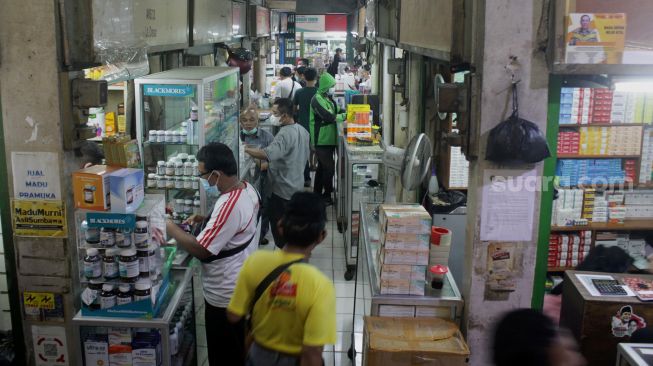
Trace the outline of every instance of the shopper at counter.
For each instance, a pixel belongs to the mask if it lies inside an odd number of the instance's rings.
[[[293,120],[294,106],[291,100],[286,98],[282,98],[275,101],[272,110],[273,116],[279,119],[281,126],[272,143],[265,149],[246,147],[245,152],[255,158],[267,160],[269,164],[268,171],[268,184],[265,190],[269,197],[267,213],[271,224],[272,232],[276,247],[283,248],[286,242],[279,231],[278,222],[283,214],[286,205],[294,193],[303,190],[303,174],[305,165],[309,155],[309,135],[307,131]]]
[[[294,100],[294,103],[298,117],[298,123],[308,131],[310,131],[310,104],[313,97],[317,92],[316,81],[317,83],[317,71],[313,68],[307,68],[304,72],[304,78],[307,86],[296,92]],[[304,171],[304,187],[311,187],[311,181],[309,163],[307,162]]]
[[[315,178],[314,188],[314,192],[322,195],[327,204],[333,204],[332,194],[333,192],[333,180],[335,173],[335,161],[334,156],[337,143],[337,123],[342,123],[345,118],[345,114],[338,111],[338,107],[333,98],[333,89],[336,83],[334,77],[327,73],[323,73],[320,78],[320,83],[317,93],[311,101],[310,116],[310,127],[311,145],[315,147],[316,154],[318,161],[318,165]]]
[[[206,226],[197,238],[185,232],[178,226],[168,219],[166,226],[168,236],[175,239],[178,245],[192,255],[202,261],[202,283],[205,301],[206,336],[210,365],[244,365],[244,341],[245,333],[244,322],[231,323],[227,321],[226,309],[234,290],[238,274],[245,260],[258,246],[250,244],[258,241],[258,213],[260,206],[258,193],[251,185],[240,181],[237,174],[237,164],[231,149],[226,145],[214,142],[204,146],[198,152],[200,178],[207,194],[220,194]],[[157,232],[156,238],[163,243],[161,235]],[[196,217],[195,221],[199,222],[202,218]]]
[[[325,239],[326,210],[321,198],[313,193],[300,192],[293,195],[280,222],[280,227],[288,241],[281,251],[258,251],[247,259],[239,276],[236,289],[228,308],[228,318],[235,322],[241,321],[246,314],[251,313],[251,326],[253,342],[248,355],[248,366],[288,365],[317,366],[322,365],[322,353],[324,345],[336,343],[335,289],[332,283],[319,269],[305,262],[310,256],[313,249]],[[278,276],[270,278],[269,284],[257,299],[256,290],[268,275],[282,266],[287,266]]]
[[[241,131],[241,142],[247,146],[258,148],[265,148],[269,146],[275,137],[268,131],[258,128],[259,120],[259,115],[255,106],[251,106],[242,112],[240,117]],[[269,220],[266,212],[267,204],[267,198],[265,193],[265,189],[267,182],[267,176],[268,162],[265,160],[257,159],[257,165],[260,171],[260,176],[259,178],[260,184],[259,188],[262,199],[262,213],[260,239],[259,244],[263,245],[267,245],[269,241],[265,237],[269,228]]]
[[[302,88],[300,84],[292,79],[292,70],[288,67],[283,67],[280,71],[280,79],[277,83],[275,87],[275,99],[283,98],[287,98],[292,100],[296,92]]]

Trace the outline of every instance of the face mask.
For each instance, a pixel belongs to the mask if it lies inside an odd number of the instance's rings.
[[[207,196],[211,197],[216,197],[220,195],[220,191],[217,187],[217,183],[218,183],[216,180],[216,185],[210,185],[209,180],[213,173],[211,173],[207,179],[201,178],[200,179],[200,180],[205,192],[206,192]],[[219,176],[218,179],[219,181]]]
[[[332,96],[335,94],[335,87],[332,87],[334,88],[330,88],[327,92],[327,95]]]
[[[280,117],[274,116],[275,115],[270,115],[269,120],[271,124],[276,126],[280,125]]]
[[[253,128],[253,129],[248,131],[244,129],[242,131],[243,134],[250,136],[255,135],[257,132],[257,128]]]

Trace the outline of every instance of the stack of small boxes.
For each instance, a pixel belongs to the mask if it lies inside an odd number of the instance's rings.
[[[559,124],[564,125],[572,124],[577,125],[596,124],[653,123],[653,93],[615,92],[605,88],[562,88],[561,93]]]
[[[557,152],[559,154],[578,155],[580,147],[580,133],[577,131],[561,131],[558,133]]]
[[[639,175],[639,183],[644,184],[649,184],[653,183],[653,128],[645,128],[643,135],[643,139],[641,161],[641,165]]]
[[[574,267],[581,263],[587,255],[591,247],[592,237],[592,231],[582,231],[572,234],[551,234],[549,242],[548,267]]]
[[[608,155],[608,150],[611,128],[607,127],[594,127],[590,128],[586,127],[582,127],[580,130],[580,144],[579,155]]]
[[[642,126],[624,126],[617,129],[619,130],[614,130],[609,134],[607,155],[639,155],[642,139]]]
[[[592,110],[592,88],[562,88],[561,95],[559,123],[562,125],[567,124],[589,124]]]
[[[653,190],[635,190],[626,192],[624,202],[626,209],[626,219],[638,220],[649,219],[653,219]]]
[[[347,142],[350,144],[359,144],[372,143],[372,132],[371,123],[372,125],[371,109],[370,105],[364,104],[349,104],[347,107]]]
[[[595,124],[609,124],[611,120],[611,114],[613,99],[613,93],[611,90],[603,88],[595,88],[591,90],[591,106],[592,106],[590,123]]]
[[[411,295],[424,296],[426,276],[426,268],[429,258],[431,217],[423,207],[418,205],[380,205],[380,219],[381,247],[379,251],[379,261],[381,268],[380,275],[380,294]]]
[[[604,223],[608,221],[608,203],[605,196],[605,192],[598,192],[594,191],[592,195],[593,199],[593,204],[591,222]]]
[[[582,215],[583,214],[584,192],[582,189],[560,189],[558,192],[558,199],[554,201],[554,206],[552,222],[553,222],[555,226],[574,226],[583,224]]]
[[[611,232],[598,232],[596,235],[596,240],[595,245],[601,245],[606,247],[617,246],[624,250],[632,257],[636,259],[645,257],[645,249],[646,243],[644,238],[636,236],[632,234],[627,234]]]
[[[560,179],[560,185],[564,187],[570,187],[582,185],[599,184],[620,184],[625,182],[626,174],[622,167],[622,159],[559,159],[556,174]]]
[[[653,123],[653,93],[619,92],[614,94],[612,110],[612,123],[643,123],[648,124]]]

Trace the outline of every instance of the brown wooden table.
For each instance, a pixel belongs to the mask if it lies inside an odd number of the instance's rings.
[[[637,277],[653,281],[653,275],[625,274],[613,274],[573,271],[566,271],[563,289],[560,325],[569,329],[580,343],[581,351],[587,359],[589,365],[596,366],[607,365],[611,366],[615,364],[618,343],[629,342],[631,331],[653,322],[653,302],[642,302],[637,297],[619,296],[592,296],[576,276],[578,274],[609,275],[618,280],[624,277]]]

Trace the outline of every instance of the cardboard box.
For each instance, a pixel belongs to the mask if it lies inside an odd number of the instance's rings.
[[[417,360],[430,360],[426,363],[417,361],[421,364],[436,365],[461,366],[467,365],[467,359],[470,353],[469,349],[456,325],[450,321],[434,318],[413,318],[365,317],[364,358],[366,365],[371,366],[391,365],[396,366],[415,366]]]
[[[379,305],[379,316],[386,317],[402,317],[413,318],[415,315],[415,306],[399,305]]]
[[[419,265],[428,265],[429,253],[429,249],[422,250],[386,249],[384,248],[380,250],[380,258],[379,262],[383,264],[396,264]]]
[[[420,250],[429,249],[430,235],[426,234],[401,233],[388,232],[381,236],[381,244],[388,249],[399,249]]]
[[[380,276],[381,280],[417,280],[426,281],[426,266],[403,265],[383,264],[381,268]]]
[[[431,216],[422,206],[416,205],[381,205],[379,214],[380,226],[380,230],[383,236],[386,232],[395,233],[404,233],[423,234],[430,235],[430,230],[432,222]]]
[[[425,296],[425,288],[426,282],[423,280],[402,280],[395,279],[391,280],[380,280],[380,293],[383,295],[404,295]]]
[[[144,172],[139,169],[125,168],[114,172],[109,175],[111,198],[111,211],[118,213],[132,213],[136,211],[143,201],[144,197]]]
[[[111,208],[109,178],[110,174],[119,168],[102,165],[96,165],[91,167],[77,171],[72,174],[73,182],[73,190],[75,205],[76,208],[100,211],[105,211]]]

